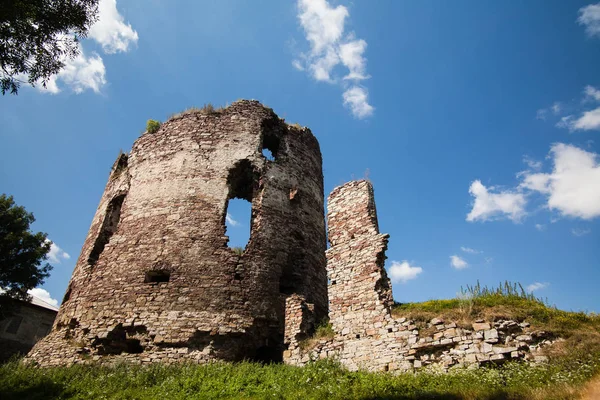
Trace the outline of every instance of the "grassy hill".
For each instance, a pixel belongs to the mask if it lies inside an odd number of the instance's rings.
[[[592,380],[600,371],[600,317],[590,314],[561,311],[526,293],[519,286],[506,283],[495,289],[482,288],[478,285],[465,289],[459,298],[395,305],[394,314],[412,318],[424,326],[433,318],[444,318],[467,326],[476,319],[511,319],[530,322],[532,329],[543,330],[566,340],[551,346],[548,353],[549,362],[535,365],[514,362],[474,369],[454,368],[447,373],[434,369],[395,376],[383,373],[349,372],[332,361],[319,361],[302,368],[278,364],[264,365],[251,363],[196,365],[155,365],[148,367],[126,365],[108,366],[92,365],[42,369],[24,365],[15,360],[0,366],[0,399],[285,399],[388,399],[407,400],[412,399],[487,400],[510,399],[518,400],[595,398],[600,386],[600,379]]]

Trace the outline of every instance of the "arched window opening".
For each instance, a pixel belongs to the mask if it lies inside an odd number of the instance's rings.
[[[96,264],[105,248],[113,234],[115,233],[120,219],[121,209],[125,196],[124,194],[116,197],[110,202],[107,208],[103,222],[91,252],[88,258],[88,264],[92,266]]]
[[[241,256],[251,236],[252,218],[252,203],[253,196],[258,180],[258,173],[253,167],[249,160],[240,160],[230,172],[227,181],[229,188],[229,194],[225,208],[225,212],[223,218],[226,233],[229,238],[228,247]]]
[[[272,161],[276,161],[280,148],[280,139],[276,135],[272,134],[265,134],[263,138],[262,154],[267,160]]]
[[[235,198],[228,201],[225,220],[226,233],[229,237],[229,242],[228,246],[241,256],[250,238],[251,224],[251,212],[252,206],[250,202],[245,199]]]

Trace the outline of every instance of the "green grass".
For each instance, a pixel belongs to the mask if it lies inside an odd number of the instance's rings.
[[[447,373],[433,367],[417,373],[404,373],[396,376],[386,373],[350,372],[334,362],[327,360],[311,363],[304,367],[295,367],[279,364],[227,363],[136,366],[128,365],[107,366],[95,365],[49,368],[38,368],[15,360],[0,366],[0,400],[23,399],[248,399],[384,399],[407,400],[415,399],[494,400],[504,399],[523,400],[558,400],[575,399],[589,381],[600,373],[600,320],[598,315],[563,311],[550,306],[543,300],[526,293],[516,285],[506,284],[497,289],[467,287],[457,299],[398,304],[393,311],[398,316],[408,316],[419,321],[428,321],[435,316],[455,320],[461,318],[464,325],[482,317],[489,319],[507,318],[530,321],[531,328],[557,333],[568,339],[560,345],[554,344],[549,363],[533,365],[522,362],[511,362],[498,366],[491,365],[477,369],[453,368]],[[333,336],[332,326],[325,322],[318,326],[312,340]]]
[[[577,390],[599,370],[599,358],[590,357],[576,362],[536,366],[514,363],[498,368],[455,369],[448,373],[430,371],[417,374],[406,373],[398,376],[382,373],[349,372],[331,361],[320,361],[301,368],[278,364],[264,365],[251,363],[196,365],[154,365],[145,367],[121,365],[112,367],[92,365],[57,368],[36,368],[13,361],[0,367],[0,396],[3,400],[22,399],[38,400],[43,399],[396,399],[400,400],[417,399],[516,399],[572,399]]]
[[[299,342],[299,347],[305,351],[313,347],[317,344],[319,340],[324,339],[331,339],[335,337],[335,332],[331,323],[326,319],[316,325],[314,334],[310,337],[303,340]]]
[[[495,288],[480,287],[479,283],[461,290],[460,294],[457,298],[444,300],[434,300],[418,303],[397,303],[392,310],[394,316],[412,318],[423,326],[434,317],[456,322],[463,327],[470,327],[471,323],[480,318],[492,321],[503,319],[509,319],[529,322],[533,330],[542,330],[567,340],[562,346],[555,346],[554,353],[549,356],[567,356],[571,353],[578,351],[587,351],[600,352],[600,315],[591,313],[563,311],[549,305],[546,300],[534,296],[523,289],[521,285],[507,282]]]

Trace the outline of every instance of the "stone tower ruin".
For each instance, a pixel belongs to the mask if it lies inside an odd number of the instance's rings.
[[[326,317],[328,310],[322,160],[318,142],[309,129],[289,125],[257,101],[239,101],[226,108],[212,113],[185,112],[164,123],[157,132],[143,134],[134,144],[130,153],[120,155],[114,164],[51,333],[36,345],[28,357],[42,365],[70,364],[90,360],[123,360],[143,363],[159,361],[254,360],[281,361],[284,349],[286,298],[300,298],[308,306],[315,321]],[[228,201],[235,198],[247,199],[252,205],[250,239],[243,253],[238,254],[228,246],[225,224]],[[272,162],[262,155],[262,149],[269,149],[275,158]]]

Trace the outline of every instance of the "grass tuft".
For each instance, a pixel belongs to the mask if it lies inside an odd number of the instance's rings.
[[[147,122],[146,128],[147,132],[152,134],[157,132],[159,129],[161,125],[162,124],[158,121],[150,119]]]

